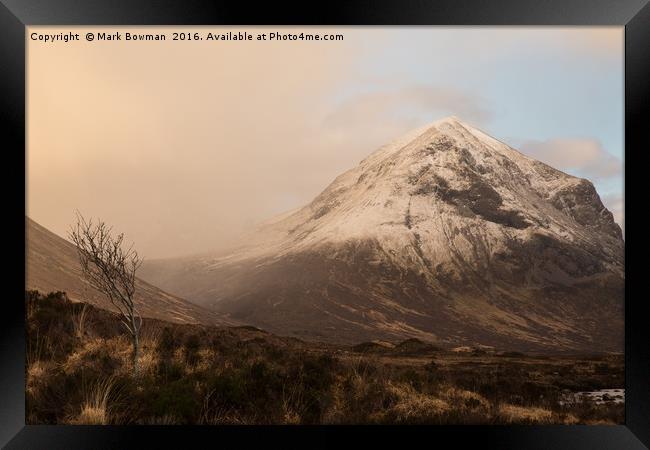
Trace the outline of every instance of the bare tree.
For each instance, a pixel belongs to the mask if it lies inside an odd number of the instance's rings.
[[[131,336],[133,348],[133,369],[136,377],[138,373],[138,360],[140,347],[139,336],[142,325],[142,318],[135,306],[134,301],[136,273],[142,262],[132,244],[129,248],[124,248],[124,234],[113,236],[112,229],[99,219],[94,223],[92,219],[87,221],[78,211],[76,215],[77,220],[75,225],[70,228],[69,237],[76,246],[78,253],[83,275],[94,288],[108,297],[112,305],[118,310],[121,317],[121,322]]]

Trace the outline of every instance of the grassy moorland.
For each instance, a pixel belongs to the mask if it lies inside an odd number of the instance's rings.
[[[294,338],[279,337],[251,327],[214,327],[174,324],[146,318],[143,325],[139,376],[133,376],[130,343],[116,315],[83,303],[72,303],[61,292],[44,295],[31,291],[26,295],[27,327],[27,424],[438,424],[611,424],[624,422],[624,405],[611,402],[561,402],[571,392],[624,387],[623,356],[619,355],[584,357],[546,357],[468,349],[461,351],[442,350],[413,338],[395,345],[368,343],[347,347],[303,342]]]

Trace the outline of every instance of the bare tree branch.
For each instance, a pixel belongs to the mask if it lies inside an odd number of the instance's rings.
[[[76,215],[76,224],[70,228],[69,237],[76,246],[83,275],[92,286],[107,297],[111,303],[118,311],[121,317],[121,322],[131,336],[133,343],[133,353],[134,373],[138,373],[139,334],[142,324],[142,318],[135,306],[134,300],[136,279],[136,272],[143,262],[132,244],[127,248],[124,243],[124,237],[122,233],[113,236],[112,227],[107,226],[104,222],[98,219],[96,223],[91,219],[87,221],[77,210]]]

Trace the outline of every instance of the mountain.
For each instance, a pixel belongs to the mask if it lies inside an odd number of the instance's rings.
[[[64,291],[71,300],[87,302],[104,309],[116,311],[107,299],[83,279],[75,246],[26,217],[26,244],[27,249],[26,276],[26,287],[46,293],[54,291]],[[137,278],[135,302],[142,316],[178,323],[198,323],[218,325],[239,325],[237,321],[226,318],[216,312],[207,310],[173,295],[171,295],[144,281]]]
[[[354,168],[340,175],[308,205],[265,223],[237,250],[225,255],[211,255],[149,262],[143,269],[143,277],[196,303],[268,330],[318,340],[352,343],[374,339],[391,340],[411,337],[446,345],[483,345],[522,351],[623,351],[624,244],[621,230],[589,181],[574,177],[528,157],[452,116],[423,127],[374,152]]]

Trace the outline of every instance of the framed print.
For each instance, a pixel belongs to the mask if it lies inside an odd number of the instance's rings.
[[[271,4],[255,8],[232,2],[21,2],[4,0],[0,10],[5,141],[8,242],[8,296],[3,322],[2,444],[9,448],[174,448],[232,441],[245,446],[279,441],[290,447],[330,447],[351,438],[387,445],[449,442],[473,448],[563,448],[644,449],[650,444],[650,343],[640,288],[641,268],[630,255],[640,251],[642,233],[634,230],[634,193],[645,191],[630,168],[640,168],[648,97],[650,8],[644,0],[618,2],[387,2],[333,2],[312,10]]]

